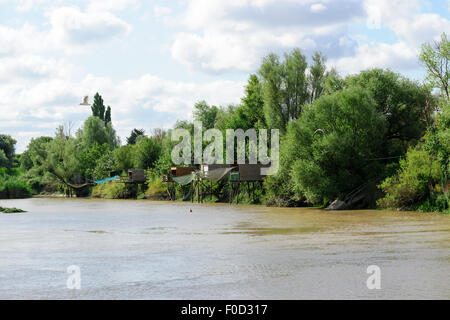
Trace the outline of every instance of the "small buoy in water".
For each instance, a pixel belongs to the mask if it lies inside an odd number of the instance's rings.
[[[192,213],[192,210],[191,207],[189,212]]]

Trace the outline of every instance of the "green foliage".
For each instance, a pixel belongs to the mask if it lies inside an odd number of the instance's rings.
[[[82,138],[84,145],[88,146],[96,144],[101,145],[108,142],[107,132],[103,121],[99,118],[95,116],[90,116],[84,123],[82,131]]]
[[[131,133],[129,137],[127,139],[127,144],[130,145],[134,145],[136,142],[137,138],[141,136],[145,136],[145,130],[143,129],[138,129],[134,128]]]
[[[384,145],[384,151],[383,156],[400,156],[405,154],[409,147],[413,146],[418,142],[425,132],[426,128],[426,123],[423,118],[423,113],[427,98],[430,94],[429,89],[421,86],[389,70],[375,69],[363,71],[357,75],[347,77],[345,81],[347,87],[352,86],[360,86],[370,92],[376,103],[377,111],[383,115],[387,121],[387,128]]]
[[[42,168],[45,164],[48,153],[48,147],[53,138],[49,137],[40,137],[38,138],[32,138],[28,145],[27,149],[22,155],[20,161],[20,165],[23,171],[29,170],[34,167]]]
[[[31,197],[32,191],[28,185],[20,177],[4,174],[0,176],[0,199],[7,199],[24,198]]]
[[[105,113],[105,117],[104,122],[105,120],[105,125],[106,125],[112,121],[111,118],[111,108],[112,107],[108,106]]]
[[[450,50],[450,42],[448,41],[446,32],[441,34],[441,41],[435,42],[432,44],[427,43],[423,45],[419,59],[421,63],[425,66],[427,73],[427,80],[433,88],[439,88],[441,92],[445,97],[446,99],[450,99],[449,84],[449,80],[450,74],[449,70]]]
[[[134,161],[133,156],[133,147],[129,145],[125,146],[122,146],[118,148],[114,149],[113,153],[114,165],[114,170],[121,172],[126,171],[129,169],[133,168]]]
[[[215,127],[223,130],[226,129],[239,129],[247,130],[251,128],[263,128],[265,124],[264,108],[263,110],[264,102],[262,92],[262,86],[257,76],[252,74],[249,79],[245,91],[245,95],[242,99],[242,104],[234,109],[230,107],[226,110],[220,109],[219,113],[217,114]],[[225,125],[216,124],[221,118],[226,118]]]
[[[10,165],[10,162],[4,151],[5,150],[0,150],[0,167],[6,167]]]
[[[105,107],[103,99],[101,95],[97,92],[94,97],[94,101],[91,107],[92,113],[92,115],[104,121],[105,119]]]
[[[439,181],[441,171],[439,162],[435,160],[424,150],[420,146],[408,151],[405,159],[400,160],[400,169],[397,175],[385,179],[379,186],[385,193],[385,197],[379,200],[378,203],[381,207],[388,208],[397,208],[406,209],[415,203],[425,200],[430,194],[433,183]]]
[[[98,185],[92,188],[92,192],[91,196],[97,198],[116,199],[120,199],[127,198],[129,195],[129,191],[126,184],[120,183],[109,182],[99,185]]]
[[[134,152],[134,164],[135,168],[145,169],[152,168],[154,164],[159,157],[161,152],[161,146],[156,139],[143,136],[141,136],[137,141],[135,146],[133,150]]]
[[[0,212],[7,214],[16,213],[23,213],[27,211],[24,211],[24,210],[13,207],[14,208],[5,208],[0,206]]]
[[[281,173],[291,186],[289,191],[294,192],[294,199],[301,199],[304,195],[309,203],[322,204],[333,200],[338,197],[342,197],[374,176],[380,171],[378,164],[367,159],[375,158],[379,153],[382,145],[385,128],[385,120],[376,110],[375,102],[365,90],[360,88],[350,88],[328,96],[323,96],[315,101],[313,105],[309,106],[299,120],[290,124],[285,140],[282,145],[283,160]]]
[[[3,134],[0,134],[0,166],[5,167],[12,167],[13,165],[15,152],[15,148],[16,140],[14,140],[11,136]]]
[[[324,79],[326,75],[326,57],[319,52],[316,52],[312,58],[313,62],[310,68],[309,82],[310,90],[310,97],[312,102],[318,98],[323,94],[324,90]]]
[[[148,182],[148,188],[145,193],[145,197],[148,199],[157,200],[164,200],[169,198],[169,196],[167,192],[167,187],[162,181],[160,176],[152,175]]]
[[[200,101],[194,105],[194,110],[193,114],[196,121],[201,121],[204,129],[208,129],[213,128],[215,123],[217,114],[219,110],[220,109],[215,106],[210,106],[204,101]]]

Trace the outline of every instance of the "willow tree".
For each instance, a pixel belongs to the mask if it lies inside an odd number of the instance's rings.
[[[422,50],[418,60],[425,66],[427,73],[427,81],[435,88],[439,88],[446,99],[450,99],[449,86],[449,77],[450,43],[447,38],[446,32],[441,34],[441,41],[435,41],[433,44],[427,43],[422,46]]]
[[[289,121],[298,118],[302,110],[302,106],[308,101],[308,88],[306,76],[306,72],[307,64],[306,59],[299,49],[294,49],[289,53],[285,54],[282,63],[276,54],[270,54],[264,58],[258,73],[261,77],[262,81],[265,118],[266,122],[269,127],[279,129],[284,132]]]

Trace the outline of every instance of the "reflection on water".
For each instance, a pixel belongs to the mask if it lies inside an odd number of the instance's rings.
[[[310,208],[270,208],[255,206],[204,205],[199,204],[123,200],[119,201],[76,199],[27,199],[23,200],[0,200],[0,206],[22,208],[29,213],[0,215],[0,299],[19,298],[44,299],[319,299],[415,299],[450,299],[450,257],[449,253],[450,217],[436,214],[421,214],[408,212],[362,211],[329,212]],[[367,290],[366,283],[368,276],[366,270],[369,265],[378,265],[381,269],[381,290]],[[67,267],[75,264],[81,268],[81,290],[66,289]]]

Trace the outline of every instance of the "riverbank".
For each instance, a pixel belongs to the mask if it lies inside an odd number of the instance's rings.
[[[163,204],[168,203],[177,203],[191,205],[197,205],[202,204],[209,205],[213,204],[222,205],[230,205],[229,203],[205,200],[204,202],[200,203],[188,201],[178,200],[172,201],[165,199],[150,199],[142,198],[138,199],[134,198],[130,198],[122,199],[124,198],[110,199],[92,196],[78,198],[74,197],[72,198],[68,197],[64,194],[53,193],[51,194],[45,194],[35,195],[29,198],[44,199],[81,199],[107,201],[111,200],[124,201],[150,202]],[[276,208],[274,209],[291,208],[293,209],[298,208],[302,208],[317,209],[324,210],[325,208],[317,206],[291,207],[284,207],[268,205],[261,203],[240,203],[236,204],[234,201],[231,205],[240,207],[251,206],[267,208]],[[399,208],[387,209],[380,208],[368,209],[370,211],[381,211],[400,212],[404,212],[424,214],[432,214],[449,215],[450,212],[440,212],[413,210],[403,210]],[[366,211],[367,209],[360,210],[329,210],[332,212],[353,212]]]

